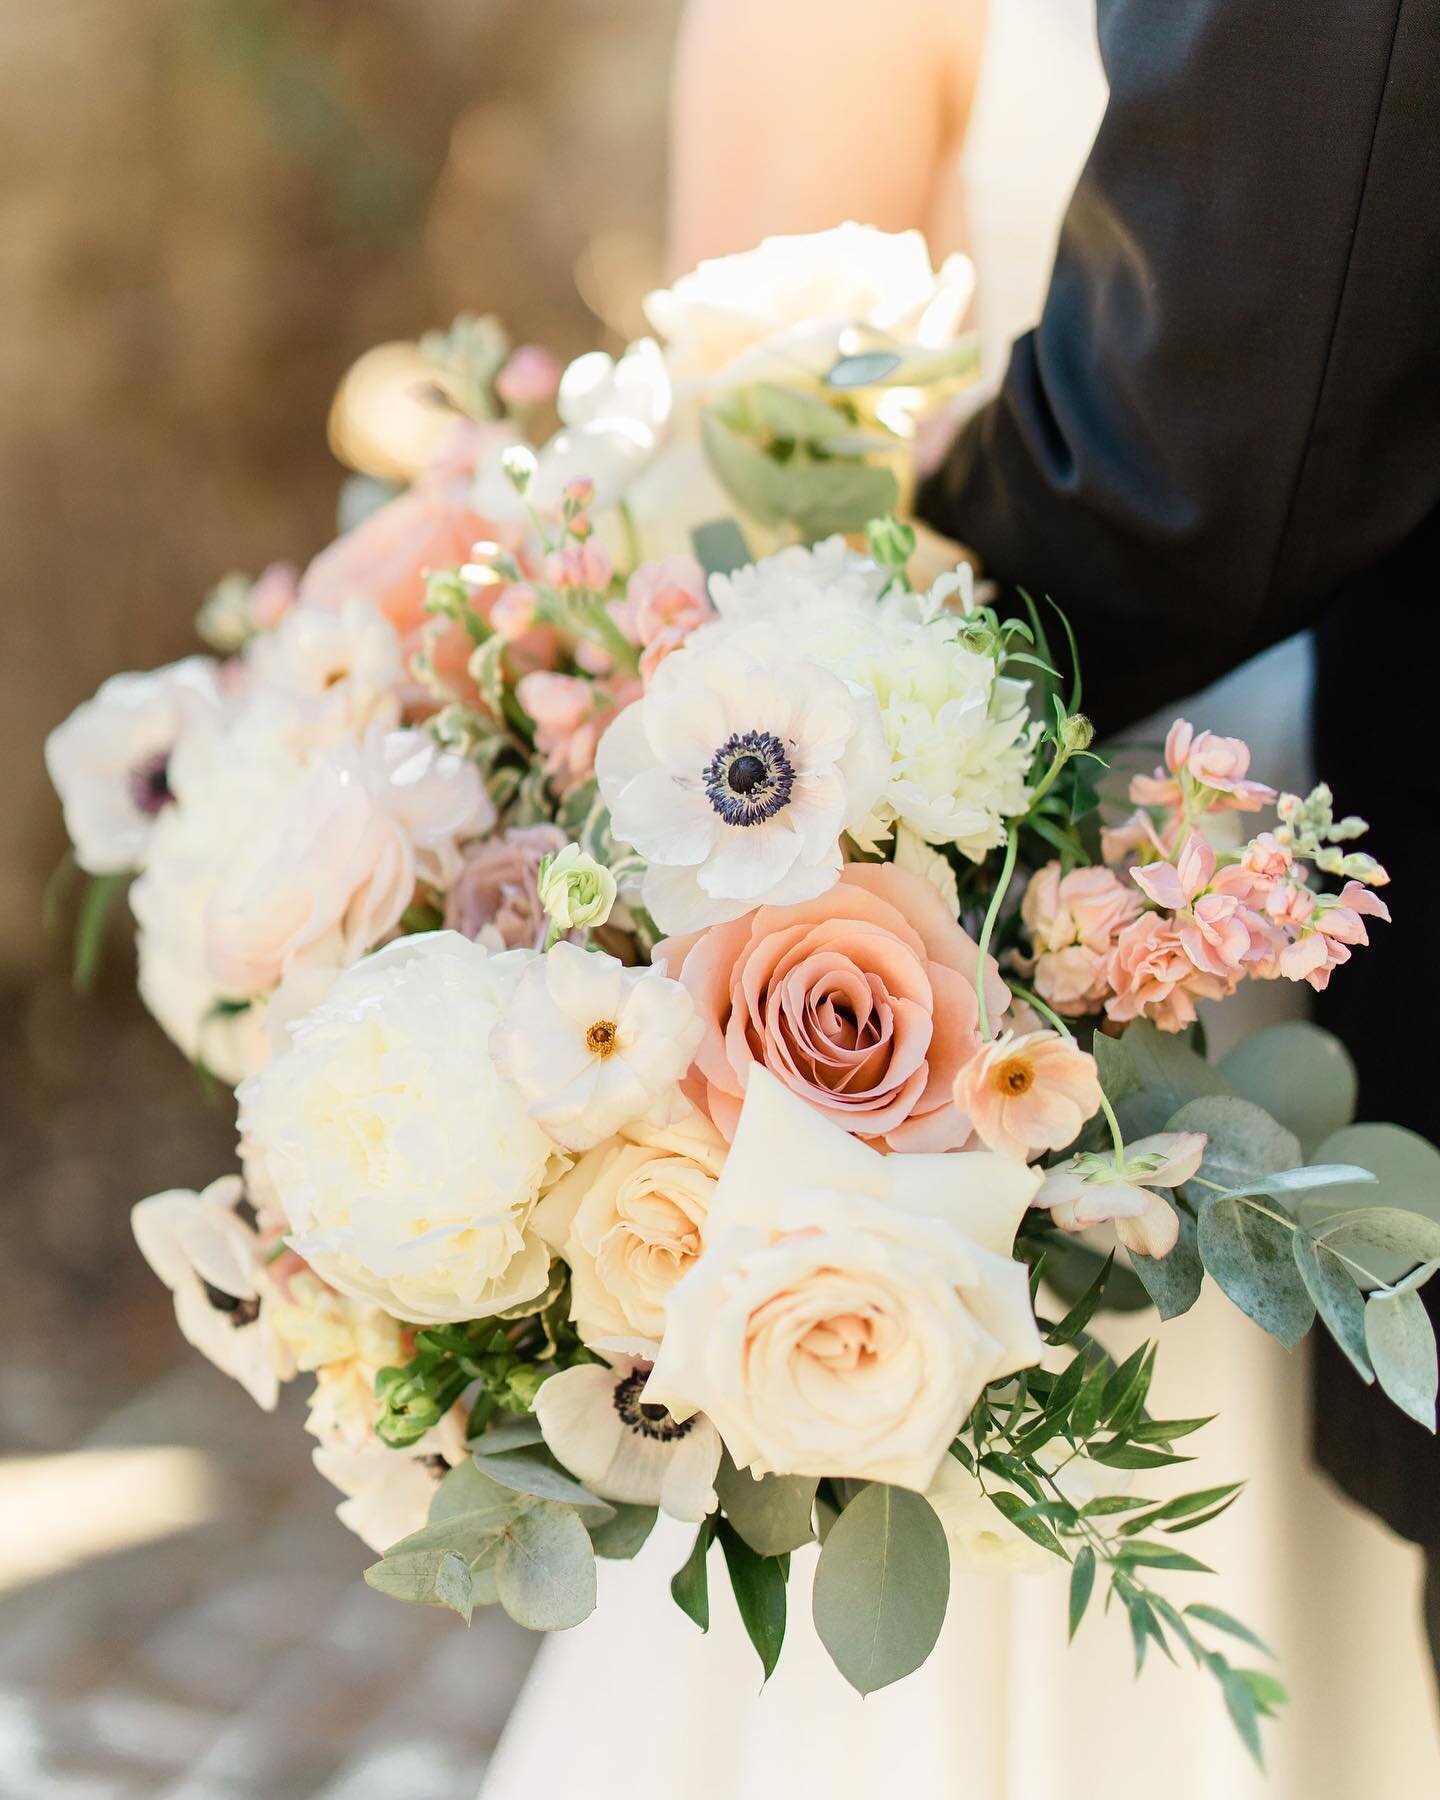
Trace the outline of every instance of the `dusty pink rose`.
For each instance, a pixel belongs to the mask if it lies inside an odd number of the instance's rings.
[[[547,823],[509,830],[501,836],[470,846],[464,852],[460,871],[446,896],[444,925],[493,949],[542,948],[550,925],[536,892],[540,865],[546,856],[558,853],[568,842],[562,830]]]
[[[1055,1031],[1044,1030],[1023,1036],[1008,1032],[978,1050],[957,1075],[954,1092],[955,1107],[968,1115],[979,1138],[991,1150],[1026,1161],[1045,1151],[1061,1149],[1075,1140],[1085,1122],[1100,1109],[1101,1091],[1095,1059]]]
[[[543,346],[528,344],[517,347],[495,378],[495,393],[506,407],[518,411],[528,411],[547,405],[557,394],[563,369],[559,359]]]
[[[953,1103],[954,1078],[980,1046],[975,981],[978,951],[930,882],[892,865],[850,864],[827,894],[804,904],[761,908],[739,920],[657,945],[655,954],[691,991],[705,1027],[687,1091],[728,1140],[735,1133],[750,1067],[760,1062],[792,1091],[843,1128],[896,1151],[943,1151],[959,1148],[971,1138],[971,1122]],[[1010,998],[992,960],[986,962],[987,1000],[992,1018],[1000,1016]]]
[[[1035,954],[1030,965],[1036,990],[1054,1009],[1067,1016],[1081,1016],[1098,1008],[1108,993],[1104,975],[1105,963],[1118,932],[1142,910],[1140,896],[1106,867],[1081,868],[1062,876],[1059,863],[1051,863],[1032,876],[1022,903],[1022,915]]]
[[[1195,999],[1225,997],[1227,982],[1198,970],[1187,955],[1174,921],[1158,913],[1144,913],[1121,932],[1106,964],[1106,981],[1112,992],[1104,1007],[1108,1017],[1121,1023],[1144,1015],[1164,1031],[1179,1032],[1195,1020]]]

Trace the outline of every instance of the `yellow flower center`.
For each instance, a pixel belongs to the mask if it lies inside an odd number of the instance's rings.
[[[601,1060],[605,1060],[614,1053],[617,1047],[617,1030],[615,1022],[610,1020],[600,1020],[591,1024],[586,1033],[586,1044],[590,1052]]]
[[[1002,1061],[994,1070],[991,1079],[994,1089],[1006,1098],[1017,1098],[1028,1092],[1034,1083],[1034,1071],[1028,1062],[1018,1058]]]

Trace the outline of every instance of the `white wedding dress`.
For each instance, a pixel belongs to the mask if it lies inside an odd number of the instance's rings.
[[[1067,1648],[1065,1576],[955,1572],[946,1627],[932,1659],[912,1678],[861,1702],[830,1665],[808,1619],[813,1549],[794,1558],[788,1635],[776,1675],[762,1694],[759,1665],[738,1621],[718,1551],[710,1563],[712,1627],[704,1638],[669,1600],[669,1577],[687,1556],[694,1529],[663,1521],[635,1564],[601,1564],[600,1608],[583,1627],[545,1642],[488,1774],[481,1800],[525,1800],[563,1788],[592,1800],[871,1800],[888,1793],[984,1800],[1138,1799],[1162,1789],[1166,1800],[1386,1800],[1440,1793],[1440,1746],[1419,1609],[1420,1555],[1337,1495],[1310,1465],[1308,1355],[1287,1354],[1212,1291],[1190,1315],[1163,1328],[1154,1405],[1165,1416],[1221,1415],[1192,1441],[1198,1460],[1180,1472],[1194,1489],[1245,1476],[1248,1490],[1222,1519],[1182,1542],[1221,1574],[1166,1580],[1173,1596],[1207,1599],[1242,1617],[1274,1645],[1294,1702],[1268,1737],[1269,1781],[1249,1764],[1209,1677],[1155,1656],[1136,1684],[1125,1618],[1093,1611],[1073,1648]],[[951,193],[963,182],[990,373],[1003,370],[1007,341],[1034,320],[1044,295],[1058,220],[1105,103],[1094,38],[1093,0],[994,0],[973,127]],[[1308,663],[1299,643],[1280,647],[1187,708],[1192,720],[1249,740],[1260,777],[1289,787],[1302,783]],[[1248,1033],[1295,998],[1276,983],[1226,1010],[1226,1030]],[[1105,1342],[1122,1355],[1156,1327],[1151,1313],[1101,1321]]]

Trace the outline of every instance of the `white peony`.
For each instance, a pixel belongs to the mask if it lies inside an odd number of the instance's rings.
[[[491,1043],[496,1066],[514,1083],[533,1117],[556,1142],[573,1151],[587,1150],[635,1120],[669,1123],[681,1105],[679,1087],[704,1031],[688,989],[653,967],[626,968],[614,957],[563,941],[525,967]]]
[[[183,735],[215,725],[222,708],[214,659],[197,655],[149,673],[120,673],[106,680],[92,699],[79,706],[45,741],[47,771],[61,799],[67,827],[79,866],[94,874],[126,872],[143,868],[158,816],[173,802],[169,763]]]
[[[955,614],[932,609],[907,592],[878,598],[886,575],[835,537],[811,549],[793,547],[731,575],[714,577],[710,590],[721,619],[693,635],[695,649],[722,642],[743,650],[781,634],[810,658],[876,698],[889,754],[889,771],[875,811],[875,828],[884,831],[901,823],[929,843],[954,845],[976,861],[1005,840],[1007,820],[1023,814],[1030,800],[1025,778],[1033,755],[1034,731],[1028,713],[1026,684],[999,676],[994,659],[964,643]]]
[[[548,1448],[573,1475],[602,1498],[630,1504],[658,1506],[670,1517],[697,1523],[716,1507],[715,1478],[721,1454],[721,1441],[710,1421],[697,1414],[679,1421],[649,1401],[646,1388],[650,1360],[607,1350],[609,1365],[585,1364],[552,1375],[539,1388],[533,1409]]]
[[[706,1238],[708,1213],[725,1157],[725,1142],[704,1116],[692,1110],[674,1126],[629,1125],[622,1133],[583,1156],[540,1201],[534,1216],[535,1227],[568,1265],[571,1273],[571,1316],[585,1343],[636,1335],[657,1340],[665,1328],[664,1300],[700,1254]]]
[[[736,918],[761,904],[787,904],[815,898],[834,884],[842,865],[840,835],[864,829],[886,780],[887,756],[874,696],[854,689],[808,656],[796,655],[793,636],[778,625],[748,633],[743,645],[705,639],[720,627],[706,627],[659,666],[644,697],[623,711],[599,742],[595,769],[617,839],[630,843],[649,864],[643,883],[643,902],[663,932],[674,935]]]
[[[666,345],[666,361],[677,383],[703,382],[711,387],[758,380],[776,380],[793,385],[797,369],[821,378],[845,349],[858,326],[901,344],[937,350],[954,340],[972,298],[975,274],[967,258],[954,254],[935,272],[924,238],[917,230],[891,234],[851,222],[820,233],[769,237],[753,250],[705,261],[669,288],[650,293],[645,302],[646,317]]]
[[[274,1410],[280,1384],[295,1375],[296,1365],[288,1347],[274,1328],[272,1310],[278,1299],[265,1271],[268,1246],[261,1240],[244,1208],[244,1184],[239,1176],[224,1176],[200,1192],[173,1189],[139,1202],[132,1210],[132,1227],[138,1246],[154,1272],[172,1292],[177,1322],[184,1338],[226,1374],[237,1380],[263,1409]]]
[[[205,910],[205,957],[217,987],[230,998],[266,994],[292,968],[348,965],[395,930],[421,879],[443,890],[460,871],[460,840],[480,835],[494,823],[495,809],[473,764],[441,748],[423,731],[376,731],[360,743],[344,739],[316,757],[301,777],[231,846]]]
[[[322,1278],[346,1293],[372,1300],[401,1319],[429,1322],[462,1321],[493,1314],[537,1296],[546,1285],[550,1257],[530,1219],[553,1149],[491,1057],[490,1035],[531,952],[492,954],[454,932],[440,932],[401,939],[340,974],[321,1003],[291,1027],[290,1044],[239,1089],[241,1133],[264,1186],[291,1222],[294,1246]]]
[[[884,1156],[822,1118],[759,1065],[751,1070],[741,1120],[710,1209],[706,1250],[666,1301],[667,1329],[645,1395],[681,1419],[701,1409],[713,1420],[736,1464],[763,1473],[830,1475],[884,1481],[924,1491],[986,1383],[1039,1362],[1043,1347],[1030,1305],[1027,1268],[1011,1256],[1015,1231],[1041,1180],[1023,1164],[987,1152]]]

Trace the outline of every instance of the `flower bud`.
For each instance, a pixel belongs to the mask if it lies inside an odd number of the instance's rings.
[[[1095,732],[1093,724],[1084,714],[1077,713],[1067,716],[1060,728],[1060,744],[1065,753],[1072,755],[1087,750],[1094,741]]]
[[[504,473],[518,494],[524,496],[538,468],[538,459],[528,445],[516,444],[507,447],[501,454],[501,463]]]
[[[538,893],[541,904],[558,934],[602,925],[609,916],[617,896],[617,884],[610,871],[575,844],[569,844],[555,856],[546,859],[539,871]]]

